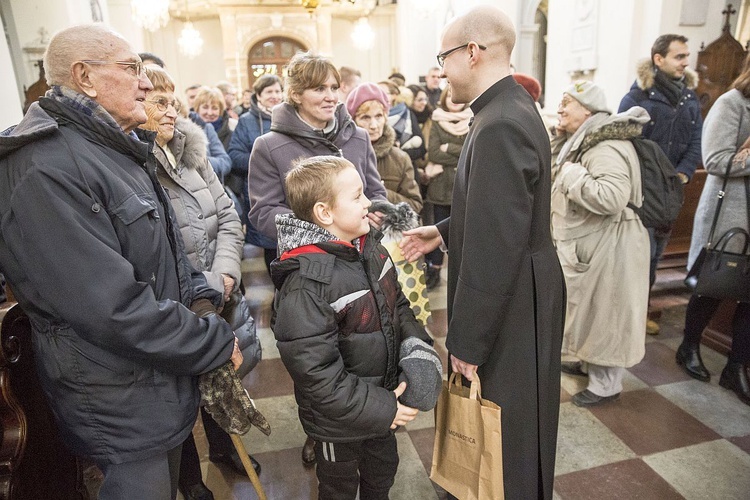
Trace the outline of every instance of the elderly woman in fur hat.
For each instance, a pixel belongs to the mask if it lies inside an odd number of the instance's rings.
[[[572,402],[578,406],[594,406],[618,399],[625,369],[639,363],[645,354],[645,336],[649,283],[649,236],[637,215],[628,205],[641,206],[642,196],[639,160],[630,139],[641,134],[642,127],[650,118],[643,108],[635,107],[621,114],[611,115],[602,89],[591,81],[577,81],[566,90],[558,109],[559,123],[557,127],[559,151],[554,165],[551,208],[553,236],[567,283],[567,314],[562,349],[563,355],[575,357],[576,361],[563,361],[562,370],[570,374],[588,377],[588,388],[574,395]]]
[[[241,275],[240,266],[244,237],[238,214],[206,157],[206,137],[202,129],[187,119],[178,116],[179,103],[174,96],[175,85],[169,74],[157,65],[147,65],[145,71],[154,88],[146,95],[145,108],[149,120],[140,128],[156,132],[154,151],[158,166],[157,173],[159,181],[167,190],[184,243],[185,252],[191,264],[205,275],[209,286],[223,292],[226,300],[239,289]],[[192,433],[183,445],[178,487],[187,500],[197,499],[206,500],[214,497],[201,478],[200,462]],[[224,463],[244,474],[244,469],[229,436],[204,409],[200,409],[209,446],[209,460]],[[251,457],[256,472],[260,472],[260,465]],[[240,324],[251,319],[247,316],[238,320]],[[232,324],[235,330],[241,326]]]
[[[396,134],[394,130],[387,122],[388,113],[390,108],[389,98],[379,86],[373,83],[363,83],[356,87],[349,95],[346,102],[347,109],[357,125],[367,131],[377,159],[377,169],[386,189],[388,201],[394,204],[405,202],[418,214],[422,207],[422,200],[418,185],[415,180],[414,170],[409,155],[396,146]]]

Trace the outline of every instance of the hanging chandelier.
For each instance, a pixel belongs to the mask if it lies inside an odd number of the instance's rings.
[[[192,22],[187,21],[177,41],[181,53],[191,59],[201,54],[204,41],[203,40],[198,30],[194,28]]]
[[[372,48],[375,40],[375,34],[366,17],[361,17],[355,24],[351,36],[353,43],[358,50],[368,50]]]
[[[185,8],[186,22],[177,41],[178,46],[181,53],[190,59],[191,59],[201,54],[204,41],[203,40],[199,31],[195,29],[190,19],[190,14],[187,0],[185,0]]]
[[[149,31],[155,31],[166,25],[169,20],[169,0],[131,0],[132,18],[136,24]]]

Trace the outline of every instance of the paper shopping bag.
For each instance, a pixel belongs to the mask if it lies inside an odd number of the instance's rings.
[[[452,373],[448,381],[444,381],[435,411],[437,416],[436,431],[430,479],[461,500],[500,500],[504,498],[502,459],[501,408],[493,402],[482,399],[479,378],[476,374],[470,388],[464,387],[461,382],[461,374]]]

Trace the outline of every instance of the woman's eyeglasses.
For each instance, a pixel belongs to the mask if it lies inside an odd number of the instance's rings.
[[[178,112],[180,111],[180,104],[178,100],[174,99],[170,101],[165,98],[158,98],[156,99],[146,101],[155,105],[158,110],[165,113],[170,105]]]

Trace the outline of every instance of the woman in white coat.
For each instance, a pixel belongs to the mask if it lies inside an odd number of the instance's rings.
[[[563,354],[578,358],[576,362],[563,362],[562,371],[588,377],[588,387],[572,397],[576,406],[592,406],[618,399],[625,369],[640,362],[645,353],[645,328],[648,301],[649,241],[646,230],[629,203],[639,207],[642,203],[640,165],[630,138],[640,135],[643,124],[649,121],[648,113],[639,106],[613,117],[608,110],[603,90],[591,81],[577,81],[566,90],[558,110],[560,121],[557,130],[566,139],[554,164],[551,208],[553,237],[567,284],[567,314],[562,348]]]

